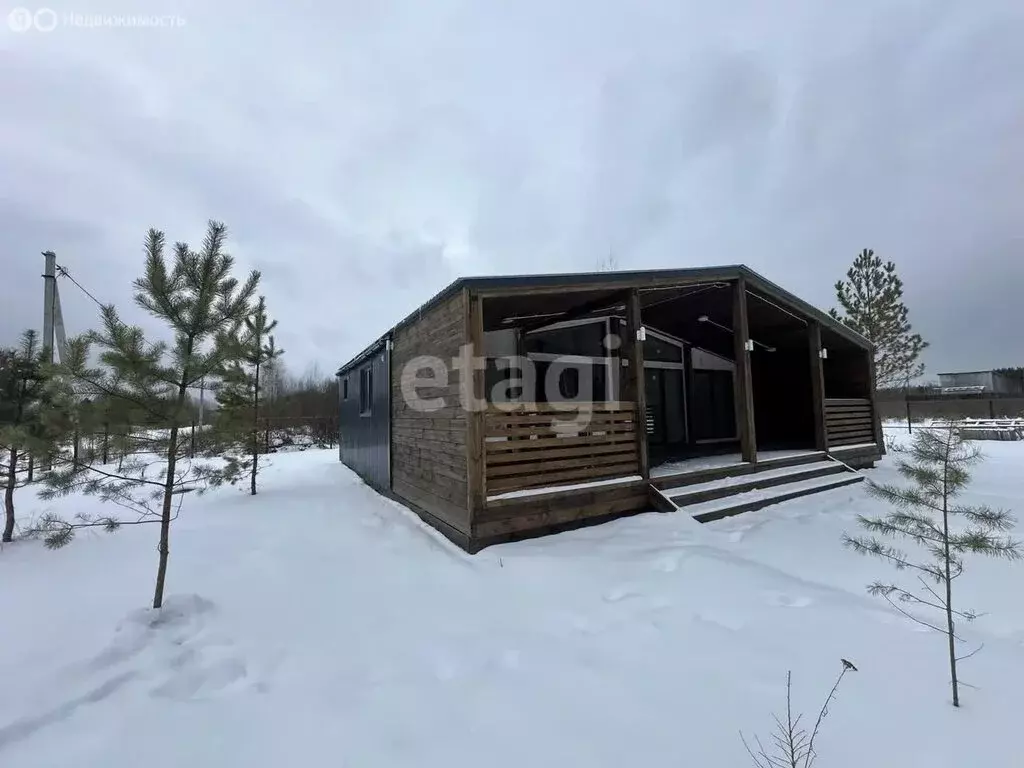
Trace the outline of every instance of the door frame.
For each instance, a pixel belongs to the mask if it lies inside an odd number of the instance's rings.
[[[654,361],[644,360],[645,374],[647,369],[677,370],[681,371],[681,390],[682,396],[681,411],[683,419],[683,427],[684,439],[679,445],[688,445],[692,443],[689,419],[689,385],[686,362],[686,342],[670,335],[645,325],[646,334],[666,343],[679,348],[680,352],[680,362]],[[646,375],[643,383],[646,387]]]

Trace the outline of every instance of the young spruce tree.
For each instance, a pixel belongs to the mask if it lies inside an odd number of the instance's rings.
[[[201,249],[197,252],[184,243],[176,243],[169,265],[165,257],[165,234],[154,229],[147,233],[145,275],[134,282],[136,304],[167,325],[174,342],[148,344],[141,328],[125,325],[112,305],[102,308],[102,329],[69,343],[69,363],[61,367],[75,397],[91,396],[131,405],[134,412],[147,418],[146,453],[126,458],[118,470],[81,461],[64,461],[63,466],[47,475],[48,496],[64,495],[77,489],[118,505],[138,515],[136,520],[79,518],[72,522],[49,517],[41,528],[50,547],[67,545],[77,528],[100,525],[111,531],[124,524],[159,523],[158,568],[152,606],[162,606],[169,551],[170,526],[187,492],[204,490],[220,471],[204,462],[191,462],[187,443],[181,439],[181,428],[190,422],[188,391],[231,364],[239,356],[239,336],[258,285],[259,274],[253,271],[243,283],[233,276],[234,259],[224,251],[227,230],[224,224],[211,221]],[[101,368],[88,368],[90,344],[99,348]]]
[[[48,402],[49,363],[47,350],[40,345],[35,331],[28,330],[23,333],[19,346],[13,349],[0,351],[0,456],[5,457],[4,487],[5,519],[2,536],[3,543],[12,541],[16,519],[14,493],[18,485],[19,468],[24,472],[31,457],[39,457],[50,452],[59,434],[59,424],[49,419]]]
[[[251,495],[257,494],[257,477],[260,467],[260,421],[266,377],[284,350],[276,348],[273,333],[278,321],[270,321],[267,316],[265,298],[261,295],[252,313],[246,318],[237,356],[221,373],[222,384],[216,398],[220,407],[216,427],[237,447],[235,452],[224,452],[226,464],[222,479],[234,484],[245,474],[249,474]],[[244,458],[239,458],[237,448],[244,449]]]
[[[919,361],[921,353],[928,345],[919,334],[913,333],[908,317],[908,310],[903,301],[903,283],[897,274],[894,262],[883,262],[871,249],[865,249],[855,259],[844,280],[840,280],[834,286],[842,312],[832,309],[830,314],[875,344],[875,365],[877,387],[905,384],[923,373],[925,367]]]
[[[964,556],[970,554],[1017,559],[1021,557],[1021,544],[1005,535],[1015,524],[1015,518],[1006,511],[958,503],[957,498],[970,483],[970,468],[981,459],[980,450],[962,439],[958,424],[952,423],[945,428],[917,430],[911,446],[897,463],[898,472],[913,485],[906,487],[869,483],[868,489],[874,496],[891,504],[896,509],[882,517],[858,517],[860,523],[870,536],[844,536],[844,544],[861,553],[876,556],[894,565],[896,570],[913,570],[921,587],[913,592],[894,583],[875,582],[868,587],[869,593],[881,596],[908,618],[947,635],[953,705],[959,707],[957,662],[963,658],[956,655],[956,618],[971,621],[976,614],[954,607],[953,583],[964,571]],[[944,627],[919,618],[897,603],[911,608],[930,608],[944,613]],[[909,540],[920,554],[914,555],[884,542],[879,536]]]

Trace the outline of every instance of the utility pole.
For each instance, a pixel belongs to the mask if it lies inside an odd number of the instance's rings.
[[[56,257],[54,251],[46,251],[42,253],[45,259],[44,274],[44,306],[42,343],[47,352],[49,362],[53,363],[54,355],[54,312],[56,300]]]
[[[57,273],[56,256],[53,251],[46,251],[42,253],[44,257],[44,302],[43,335],[42,343],[48,351],[49,362],[54,362],[55,353],[63,363],[66,357],[66,335],[56,277]]]

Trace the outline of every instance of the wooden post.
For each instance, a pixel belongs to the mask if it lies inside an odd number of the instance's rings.
[[[108,463],[109,459],[109,423],[104,421],[103,430],[102,455],[102,462],[104,465]]]
[[[264,451],[266,454],[270,454],[270,425],[269,418],[266,418],[264,426],[265,426],[264,437]]]
[[[884,442],[879,411],[877,406],[876,387],[876,369],[873,350],[867,351],[869,379],[868,384],[869,399],[871,407],[871,412],[874,441],[884,452]]]
[[[78,427],[76,426],[73,435],[73,444],[72,448],[73,458],[73,463],[76,467],[79,461],[80,445],[80,435]]]
[[[812,321],[808,326],[809,350],[810,359],[812,403],[815,437],[815,446],[817,451],[828,451],[827,426],[825,408],[825,396],[823,362],[821,355],[822,348],[820,323]]]
[[[30,454],[28,458],[28,462],[27,479],[30,484],[33,480],[34,464],[34,456]]]
[[[195,454],[196,446],[196,423],[194,418],[191,423],[190,445],[189,454],[190,459],[194,458]]]
[[[738,406],[739,432],[742,460],[751,463],[757,463],[756,437],[749,345],[749,334],[745,278],[741,275],[733,285],[733,329],[736,370],[736,395]]]
[[[647,413],[643,343],[638,337],[643,326],[639,290],[633,287],[629,292],[627,302],[627,320],[626,337],[623,341],[624,350],[629,354],[623,357],[629,361],[627,376],[628,385],[626,395],[633,398],[640,475],[647,480],[650,476],[649,450],[647,431]]]
[[[468,394],[471,402],[467,403],[466,422],[467,494],[467,507],[471,532],[477,517],[485,508],[487,492],[485,437],[487,411],[473,406],[487,400],[485,370],[474,367],[460,371],[460,375],[467,375],[472,377],[463,391]],[[482,298],[475,296],[467,290],[464,294],[465,339],[470,346],[470,356],[473,360],[485,357],[483,314]]]

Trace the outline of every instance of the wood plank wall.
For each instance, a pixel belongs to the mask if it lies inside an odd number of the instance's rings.
[[[585,404],[578,413],[561,411],[549,404],[516,404],[513,409],[491,409],[486,413],[485,438],[486,489],[489,496],[530,488],[571,484],[640,474],[640,463],[637,445],[634,404],[630,402]]]
[[[449,299],[425,312],[417,321],[396,331],[393,338],[392,359],[392,492],[468,536],[470,532],[470,518],[467,501],[467,417],[461,405],[459,372],[452,365],[466,339],[466,295],[458,292]],[[415,391],[424,399],[439,398],[443,403],[439,410],[424,412],[411,407],[402,392],[409,389],[418,372],[409,362],[420,355],[441,358],[449,372],[446,386],[418,387]],[[424,370],[418,373],[421,379],[430,375]]]
[[[847,445],[876,442],[875,421],[871,401],[866,398],[848,398],[846,399],[825,399],[825,406],[827,439],[828,447],[833,448]]]

